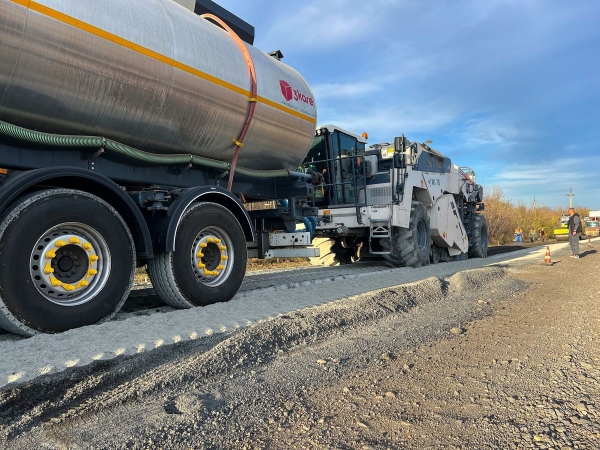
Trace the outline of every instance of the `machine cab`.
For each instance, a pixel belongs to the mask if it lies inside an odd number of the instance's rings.
[[[331,125],[327,125],[317,128],[313,142],[304,163],[304,171],[317,172],[323,176],[323,183],[315,188],[315,200],[316,206],[323,207],[342,205],[357,204],[359,187],[365,184],[365,153],[366,139],[353,133]]]

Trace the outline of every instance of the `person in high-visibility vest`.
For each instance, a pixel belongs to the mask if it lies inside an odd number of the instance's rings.
[[[530,242],[533,243],[534,243],[535,239],[535,233],[536,235],[535,228],[531,226],[529,234]]]
[[[514,242],[517,243],[522,243],[522,239],[523,235],[522,229],[518,226],[515,230],[514,237]]]

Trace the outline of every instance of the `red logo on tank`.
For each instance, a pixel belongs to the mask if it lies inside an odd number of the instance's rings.
[[[291,101],[293,97],[293,90],[291,86],[286,81],[280,80],[280,85],[282,93],[284,97],[287,101]]]
[[[302,102],[314,107],[314,99],[310,96],[305,95],[297,89],[295,89],[288,83],[286,81],[280,80],[281,91],[285,99],[289,102],[293,100],[298,102]]]

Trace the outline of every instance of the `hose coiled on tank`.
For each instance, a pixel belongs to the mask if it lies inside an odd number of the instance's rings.
[[[148,163],[165,165],[174,164],[191,164],[204,167],[225,170],[230,170],[230,165],[225,162],[190,154],[178,154],[162,155],[143,151],[112,140],[96,136],[59,135],[30,130],[0,120],[0,134],[16,139],[32,143],[53,147],[102,148],[106,151],[111,151],[126,157]],[[290,173],[288,170],[259,170],[237,167],[235,172],[249,177],[266,178],[288,177]]]

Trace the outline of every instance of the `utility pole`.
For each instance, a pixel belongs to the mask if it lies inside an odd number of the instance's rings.
[[[572,207],[572,199],[574,195],[572,192],[572,188],[570,188],[570,193],[565,195],[569,196],[569,209],[573,208]]]

